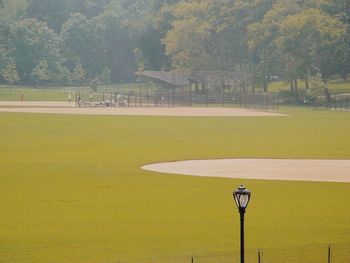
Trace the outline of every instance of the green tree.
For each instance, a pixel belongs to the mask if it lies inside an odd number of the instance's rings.
[[[63,45],[63,53],[67,60],[65,63],[68,68],[72,71],[77,64],[82,64],[84,67],[89,65],[94,65],[96,57],[93,50],[94,50],[92,40],[90,37],[92,34],[87,17],[79,13],[75,13],[70,16],[65,22],[62,27],[60,35]]]
[[[136,62],[138,67],[138,71],[141,72],[145,70],[145,63],[144,54],[142,50],[138,48],[136,48],[132,51],[134,51],[134,54]]]
[[[172,7],[172,14],[174,18],[171,29],[168,32],[164,40],[167,54],[172,58],[173,66],[182,68],[199,69],[240,71],[243,72],[249,70],[249,60],[247,28],[250,24],[260,20],[263,15],[272,3],[272,1],[256,1],[222,0],[216,1],[203,0],[199,1],[182,1]]]
[[[292,15],[300,11],[301,9],[300,5],[293,1],[277,1],[265,14],[260,22],[253,23],[248,26],[248,46],[254,68],[255,78],[256,85],[265,87],[266,90],[270,80],[269,76],[274,75],[282,76],[285,75],[285,68],[286,64],[283,57],[283,54],[277,45],[276,40],[279,35],[279,30],[280,24],[287,16]],[[290,81],[296,77],[293,71],[288,71],[288,76],[284,76]]]
[[[17,72],[16,65],[15,63],[9,63],[0,73],[1,73],[1,77],[9,84],[13,84],[18,82],[19,81],[19,77]]]
[[[101,45],[101,51],[100,55],[101,61],[99,69],[96,71],[98,76],[107,66],[111,71],[111,80],[113,83],[118,82],[126,82],[134,80],[134,72],[136,69],[136,63],[133,51],[135,45],[130,36],[127,26],[128,21],[123,19],[122,15],[120,13],[121,11],[119,6],[115,4],[110,6],[102,13],[98,17],[94,18],[95,28],[95,34],[98,40],[102,39],[104,40],[98,43]]]
[[[92,91],[97,92],[98,87],[100,84],[100,82],[98,78],[96,77],[90,81],[90,89],[91,87]]]
[[[308,89],[308,81],[309,77],[317,72],[321,72],[324,78],[339,71],[336,65],[340,65],[346,49],[344,46],[344,25],[339,19],[332,17],[321,11],[320,7],[326,2],[322,1],[293,1],[279,0],[273,6],[264,16],[260,23],[255,23],[248,26],[249,39],[248,44],[255,67],[255,73],[260,84],[266,84],[269,80],[268,76],[273,75],[283,76],[286,80],[290,81],[291,93],[297,100],[298,92],[297,79],[301,78],[305,79],[305,85]]]
[[[26,5],[27,7],[27,0],[3,0],[0,4],[0,19],[4,20],[11,21],[18,19],[19,19],[24,16]]]
[[[25,10],[26,18],[34,18],[43,22],[47,23],[48,27],[58,32],[59,32],[64,22],[67,20],[71,13],[78,12],[81,6],[83,6],[84,2],[83,0],[73,0],[75,1],[67,0],[28,0],[28,4]]]
[[[73,71],[71,78],[72,79],[72,83],[79,86],[83,85],[86,80],[85,76],[86,76],[85,72],[81,64],[77,64]]]
[[[109,84],[111,84],[111,70],[107,67],[106,66],[98,78],[100,83],[108,85]]]
[[[72,80],[71,78],[71,74],[69,70],[67,69],[69,68],[67,68],[63,66],[64,67],[61,67],[60,71],[56,78],[56,80],[59,84],[64,85],[70,85]]]
[[[293,65],[294,70],[302,77],[303,72],[309,73],[313,71],[321,72],[321,62],[325,59],[330,60],[332,56],[336,54],[338,44],[342,39],[342,37],[345,33],[345,27],[338,19],[330,17],[318,9],[310,8],[302,11],[293,15],[287,16],[281,23],[279,29],[279,35],[276,40],[277,45]]]
[[[332,60],[322,60],[322,74],[325,76],[329,76],[333,74],[340,73],[345,80],[350,72],[350,1],[346,0],[339,0],[335,1],[329,0],[324,0],[321,4],[321,9],[327,14],[340,20],[345,25],[346,29],[346,34],[343,35],[343,39],[338,43],[337,48],[339,52],[334,56]]]
[[[61,35],[60,35],[63,42],[63,52],[67,60],[64,64],[72,71],[76,64],[81,64],[88,78],[92,79],[99,74],[100,74],[106,65],[105,42],[103,35],[104,30],[103,25],[99,24],[96,18],[92,19],[88,19],[86,16],[79,13],[71,15],[69,19],[63,24]]]
[[[12,25],[11,32],[9,39],[10,44],[9,51],[10,55],[15,61],[20,79],[25,82],[31,81],[31,74],[35,66],[39,65],[41,61],[46,61],[50,75],[58,74],[61,64],[60,45],[60,41],[57,34],[52,30],[48,28],[46,24],[34,19],[25,19],[19,21]]]
[[[31,73],[31,77],[34,82],[35,80],[35,83],[45,83],[51,80],[51,75],[48,68],[48,64],[46,60],[40,60],[38,64],[34,67]]]

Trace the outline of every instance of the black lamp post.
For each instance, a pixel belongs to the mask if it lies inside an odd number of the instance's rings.
[[[251,193],[251,192],[242,185],[241,184],[233,193],[233,195],[235,202],[240,214],[240,259],[241,257],[240,263],[244,263],[244,218],[245,210],[248,205],[250,199]]]

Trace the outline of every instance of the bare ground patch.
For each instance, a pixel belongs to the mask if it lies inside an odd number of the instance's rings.
[[[335,182],[345,182],[350,183],[350,160],[307,160],[285,159],[220,159],[216,160],[193,160],[152,164],[144,165],[141,169],[164,173],[211,177],[237,178],[246,179],[279,180],[298,181],[312,181]]]
[[[41,103],[37,102],[35,103],[9,104],[0,103],[0,112],[34,113],[65,114],[92,115],[120,115],[129,116],[133,115],[140,116],[194,116],[232,117],[250,117],[259,116],[263,117],[272,116],[284,116],[286,115],[275,112],[269,112],[246,109],[238,108],[224,108],[188,107],[180,107],[168,108],[162,107],[154,108],[156,107],[142,108],[124,108],[120,107],[116,108],[108,108],[104,107],[98,108],[82,108],[74,107],[65,103],[56,103],[52,102]]]
[[[75,103],[73,102],[65,102],[45,101],[0,101],[0,107],[6,108],[7,107],[15,108],[38,107],[67,107],[72,108],[70,107],[75,107]]]

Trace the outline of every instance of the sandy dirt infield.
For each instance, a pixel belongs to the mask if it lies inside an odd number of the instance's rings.
[[[16,107],[60,107],[75,107],[75,103],[74,102],[68,103],[70,102],[64,102],[44,101],[41,102],[37,101],[0,101],[0,106],[3,107],[9,107],[7,106]]]
[[[350,160],[306,160],[284,159],[220,159],[216,160],[192,160],[144,165],[141,169],[164,173],[190,175],[195,176],[216,177],[251,179],[274,180],[303,181],[341,182],[350,183]]]
[[[275,116],[286,116],[275,112],[269,112],[259,111],[237,108],[208,108],[186,107],[164,108],[120,108],[122,107],[114,108],[87,108],[67,107],[61,106],[65,103],[47,107],[55,103],[47,103],[34,105],[31,103],[26,103],[25,105],[7,104],[12,107],[1,107],[0,108],[0,112],[35,113],[65,114],[92,115],[119,115],[128,116],[132,115],[141,116],[208,116],[218,117],[220,116],[227,117],[231,117],[235,116],[247,117],[262,116],[260,117]],[[0,107],[6,105],[0,103]]]

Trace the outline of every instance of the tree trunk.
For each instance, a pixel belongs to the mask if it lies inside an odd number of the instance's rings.
[[[243,65],[241,61],[240,63],[240,67],[241,81],[242,89],[245,94],[246,87],[244,78],[243,69]]]
[[[295,95],[294,88],[294,81],[293,78],[290,82],[290,92],[292,97],[294,98],[294,93]]]
[[[347,70],[344,68],[341,73],[341,78],[346,81],[347,79]]]
[[[263,89],[266,94],[268,91],[268,83],[265,82],[263,85]]]
[[[327,103],[330,103],[331,101],[331,96],[327,87],[325,87],[324,90],[325,95]]]
[[[309,89],[309,80],[307,74],[305,77],[305,89]]]
[[[294,92],[295,102],[298,102],[298,79],[294,79]]]

